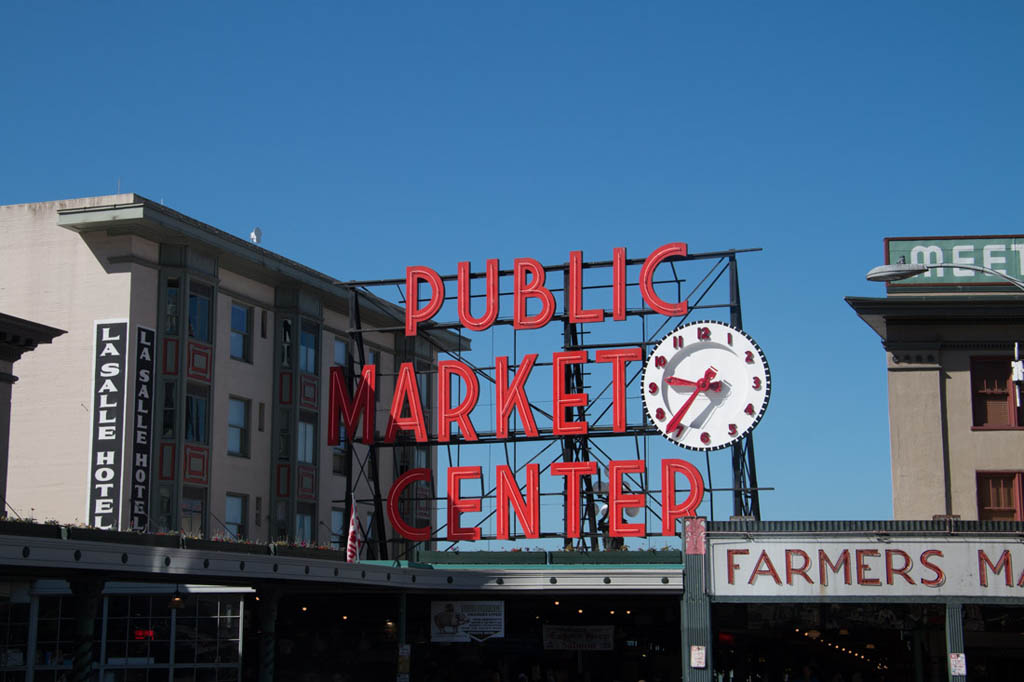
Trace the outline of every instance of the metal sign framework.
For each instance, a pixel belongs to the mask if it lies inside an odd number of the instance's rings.
[[[654,281],[655,285],[674,287],[679,300],[690,301],[686,316],[666,317],[645,307],[627,309],[626,317],[640,320],[640,340],[614,343],[588,343],[586,324],[569,322],[568,301],[569,263],[543,267],[546,274],[561,273],[562,288],[548,287],[552,294],[563,293],[563,306],[550,321],[563,323],[561,351],[586,351],[625,346],[641,347],[644,359],[662,337],[687,323],[697,311],[728,311],[730,325],[743,329],[737,255],[762,250],[755,248],[699,253],[664,260],[672,277]],[[528,464],[540,461],[544,472],[556,461],[606,463],[612,459],[601,444],[605,438],[632,438],[637,458],[648,464],[648,437],[662,438],[644,411],[642,424],[627,425],[624,432],[613,432],[610,427],[592,426],[609,412],[610,404],[594,416],[587,412],[597,404],[592,400],[588,405],[566,409],[566,418],[577,421],[588,419],[592,425],[586,436],[559,436],[543,430],[531,437],[513,426],[507,438],[497,438],[494,433],[481,433],[470,443],[453,434],[451,442],[419,441],[416,445],[446,449],[449,467],[460,465],[463,446],[503,445],[506,463],[518,476]],[[373,516],[368,528],[361,528],[370,555],[378,559],[389,559],[383,499],[380,486],[379,451],[391,449],[394,471],[398,471],[398,450],[413,443],[400,439],[394,443],[372,442],[361,454],[349,444],[346,459],[346,493],[342,538],[348,537],[355,488],[365,480],[373,497],[357,501],[372,504]],[[705,452],[706,490],[709,494],[710,516],[714,520],[714,493],[732,493],[732,516],[760,520],[759,490],[756,471],[753,433],[731,446],[732,487],[711,487],[711,457]],[[400,339],[404,326],[366,327],[361,323],[360,306],[376,305],[372,297],[360,297],[360,290],[371,292],[380,300],[384,289],[396,288],[400,304],[407,303],[406,278],[343,282],[350,288],[351,327],[348,331],[355,351],[349,354],[347,376],[355,377],[366,360],[365,333],[395,333]],[[602,539],[609,550],[622,545],[623,538],[608,537],[601,527],[597,502],[601,495],[589,477],[583,476],[581,489],[580,520],[581,535],[577,549],[599,551]],[[495,384],[494,366],[480,367],[467,360],[460,347],[456,352],[444,348],[427,333],[431,330],[446,330],[463,338],[465,331],[460,322],[423,322],[417,338],[427,341],[437,352],[469,365],[480,381]],[[646,474],[625,477],[632,491],[644,494],[645,529],[648,516],[658,519],[656,489],[648,488]],[[589,375],[580,364],[565,367],[565,384],[567,393],[585,393]],[[709,264],[702,277],[683,295],[686,281],[676,267],[692,261]],[[728,280],[728,302],[706,301],[724,276]],[[513,327],[510,371],[518,369],[519,331]],[[531,456],[521,461],[517,445],[529,443],[544,444]],[[499,280],[499,297],[509,297],[514,293],[500,288],[512,276],[512,270],[501,270]],[[638,386],[643,370],[640,366],[626,376],[627,389]],[[613,268],[613,261],[584,261],[583,270]],[[408,543],[393,559],[406,558],[419,543]],[[512,317],[498,317],[493,326],[512,327]],[[610,284],[584,284],[581,290],[610,289]],[[530,400],[531,410],[550,419],[552,415]],[[482,482],[480,499],[494,498],[495,486],[484,492]],[[644,259],[626,259],[627,268],[644,264]],[[595,395],[597,400],[611,389],[611,380]],[[428,499],[437,511],[436,489]],[[454,274],[440,277],[445,282],[457,280]],[[430,541],[440,540],[436,533],[446,527],[441,524]],[[563,537],[555,533],[541,533],[541,537]],[[457,299],[450,294],[443,299],[446,304]],[[565,538],[565,547],[572,547],[573,539]],[[479,522],[489,520],[496,512],[492,511]],[[484,273],[473,273],[470,278],[483,278]],[[637,288],[637,282],[628,282],[627,288]],[[552,364],[537,361],[535,368]],[[543,496],[563,493],[541,492]],[[481,292],[470,298],[484,298]]]

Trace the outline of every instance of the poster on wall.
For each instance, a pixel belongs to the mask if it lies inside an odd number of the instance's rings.
[[[153,377],[155,330],[140,326],[136,326],[135,369],[133,401],[133,433],[132,444],[130,494],[130,529],[148,530],[148,513],[150,469],[152,451],[151,444],[153,429]]]
[[[89,493],[86,518],[89,525],[104,529],[120,529],[120,496],[126,405],[125,384],[128,320],[95,321],[94,350],[94,370],[92,403]]]
[[[543,649],[548,650],[603,651],[614,651],[614,626],[578,626],[544,625],[542,634],[543,640]]]
[[[500,601],[433,601],[431,605],[430,616],[431,642],[461,642],[482,641],[497,637],[504,637],[504,603]]]

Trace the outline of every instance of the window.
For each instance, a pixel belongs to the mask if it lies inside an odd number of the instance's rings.
[[[347,367],[348,361],[348,350],[347,341],[339,338],[335,338],[334,343],[334,350],[333,359],[334,365],[338,366]]]
[[[225,517],[224,524],[227,531],[233,539],[242,539],[247,538],[248,496],[228,493],[226,497]]]
[[[1022,513],[1022,476],[1024,472],[980,472],[977,474],[978,514],[979,520],[1008,521],[1019,521],[1024,520]]]
[[[162,439],[172,439],[175,437],[176,405],[176,385],[172,382],[164,384],[163,420]]]
[[[186,407],[185,440],[202,444],[208,444],[209,401],[207,388],[189,384],[186,396]]]
[[[171,620],[167,596],[111,595],[107,597],[107,610],[105,646],[106,664],[116,668],[122,668],[131,661],[145,661],[151,664],[167,665],[170,661]],[[53,680],[52,672],[41,679]],[[101,679],[113,679],[106,675],[100,675]],[[38,672],[35,679],[40,679]],[[55,679],[65,679],[59,676]]]
[[[250,401],[239,398],[229,398],[228,423],[228,455],[249,457],[249,423]]]
[[[181,511],[182,515],[181,524],[181,530],[186,536],[197,537],[205,537],[204,528],[204,515],[205,493],[203,489],[194,487],[184,486],[182,490],[182,496]]]
[[[296,458],[299,463],[315,463],[316,439],[316,427],[313,415],[301,414],[298,426],[298,444]]]
[[[973,420],[973,426],[983,428],[1018,428],[1024,425],[1020,409],[1016,403],[1016,391],[1011,379],[1011,362],[1009,357],[976,357],[971,359],[971,389]]]
[[[429,447],[423,446],[416,446],[414,452],[413,468],[427,468],[429,465],[429,460],[430,452]]]
[[[38,601],[39,605],[38,609],[35,680],[47,679],[47,673],[40,670],[43,665],[70,668],[76,640],[75,625],[75,605],[72,597],[48,596],[39,596]],[[11,640],[0,637],[0,646],[7,650],[9,664],[12,650],[17,648]],[[10,676],[20,679],[26,679],[16,673]],[[5,610],[11,608],[7,601]],[[50,680],[54,673],[49,672]],[[166,651],[166,644],[162,650]],[[15,632],[21,629],[16,627]],[[27,632],[27,628],[21,632]]]
[[[166,670],[150,669],[148,679],[200,680],[237,681],[242,648],[242,600],[236,595],[222,595],[186,593],[183,607],[176,612],[174,638],[174,663],[169,676]],[[146,680],[146,670],[128,667],[123,676],[108,668],[104,680]],[[154,607],[167,604],[167,596],[152,598]],[[113,612],[114,597],[110,597],[110,611]],[[132,595],[133,605],[136,598]]]
[[[317,330],[316,326],[309,323],[303,323],[301,327],[299,345],[299,369],[305,373],[315,374],[317,370]]]
[[[347,462],[348,452],[346,447],[342,447],[340,448],[334,448],[332,455],[332,473],[340,475],[347,475]]]
[[[333,549],[342,549],[348,544],[342,536],[344,529],[344,509],[332,508],[331,513],[331,540],[330,544]]]
[[[313,538],[312,530],[313,526],[313,505],[309,504],[301,503],[297,505],[295,521],[295,542],[309,544],[312,542]]]
[[[287,530],[288,502],[285,500],[279,500],[276,504],[274,522],[274,537],[281,540],[287,539]]]
[[[168,335],[178,335],[178,327],[179,283],[179,279],[167,279],[165,294],[165,333]]]
[[[253,311],[251,307],[233,303],[231,307],[231,322],[230,357],[251,363],[252,327]]]
[[[172,510],[172,491],[170,486],[160,486],[158,493],[157,508],[157,522],[159,530],[164,531],[168,531],[174,528],[174,520]]]
[[[430,393],[433,369],[428,363],[417,362],[415,368],[417,388],[425,418],[429,421]]]
[[[191,282],[189,290],[189,336],[203,342],[210,342],[210,303],[212,296],[212,287],[195,282]]]
[[[291,368],[291,358],[292,328],[290,320],[282,320],[281,327],[281,367],[285,369]]]

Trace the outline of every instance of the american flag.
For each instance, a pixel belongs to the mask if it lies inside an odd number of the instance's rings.
[[[356,505],[353,500],[347,542],[346,560],[348,563],[359,562],[359,538],[358,517],[356,511]]]

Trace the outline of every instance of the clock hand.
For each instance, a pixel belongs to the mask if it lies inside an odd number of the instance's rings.
[[[710,367],[705,373],[704,377],[695,383],[696,388],[691,395],[683,405],[676,413],[666,427],[666,431],[670,433],[676,429],[684,416],[691,406],[700,392],[707,390],[711,383],[711,380],[716,376],[717,371],[714,367]]]
[[[698,386],[697,382],[692,381],[676,377],[670,377],[666,378],[667,385],[690,386]]]

